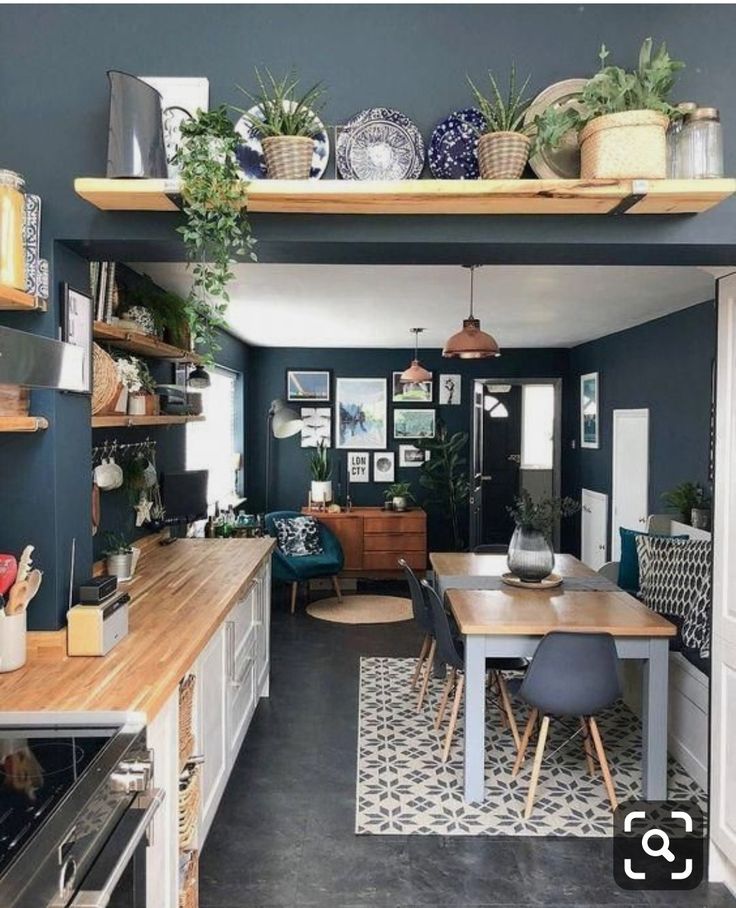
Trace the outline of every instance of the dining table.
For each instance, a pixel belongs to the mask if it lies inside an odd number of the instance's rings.
[[[573,556],[556,554],[554,572],[563,579],[559,586],[544,589],[508,585],[501,577],[508,572],[506,555],[441,552],[429,554],[435,588],[445,599],[465,643],[464,799],[473,804],[485,799],[486,709],[486,657],[532,657],[542,637],[553,631],[611,633],[620,659],[642,661],[642,797],[648,800],[665,800],[667,796],[667,717],[669,641],[676,633],[676,626]]]

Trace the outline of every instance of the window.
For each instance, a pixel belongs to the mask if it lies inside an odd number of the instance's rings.
[[[186,470],[209,470],[208,502],[211,506],[218,502],[222,505],[237,494],[237,479],[240,468],[242,441],[237,438],[237,428],[240,423],[238,409],[239,374],[219,366],[208,370],[211,378],[210,387],[201,391],[205,421],[186,423]]]
[[[522,441],[521,470],[553,470],[553,464],[555,391],[553,385],[544,385],[524,384],[522,392]]]
[[[498,400],[498,398],[488,395],[484,401],[484,407],[490,418],[508,418],[508,410],[506,406]]]

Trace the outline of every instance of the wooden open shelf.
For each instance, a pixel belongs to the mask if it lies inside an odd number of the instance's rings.
[[[12,310],[31,311],[35,310],[46,311],[46,306],[45,301],[26,293],[4,284],[0,284],[0,310]]]
[[[427,179],[390,182],[323,180],[292,181],[258,180],[249,183],[247,205],[250,212],[321,214],[449,215],[580,214],[692,214],[707,210],[736,193],[736,179],[678,180],[478,180],[464,181]],[[101,210],[178,211],[180,184],[175,180],[147,180],[79,178],[75,180],[75,192]]]
[[[140,333],[126,330],[107,323],[95,321],[93,325],[93,336],[97,340],[123,350],[147,357],[178,361],[183,361],[196,363],[201,361],[201,357],[194,353],[163,342],[154,337]]]
[[[204,415],[196,416],[164,415],[158,416],[133,416],[121,414],[116,415],[92,416],[92,428],[132,427],[141,426],[158,426],[179,425],[191,422],[204,421]]]
[[[45,417],[23,416],[0,416],[0,432],[5,433],[32,433],[44,430],[48,428],[48,421]]]

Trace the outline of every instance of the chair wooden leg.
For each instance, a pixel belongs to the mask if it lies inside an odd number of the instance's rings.
[[[595,774],[595,767],[593,757],[593,753],[589,730],[585,717],[580,717],[580,723],[582,735],[582,740],[588,773],[593,777]]]
[[[434,659],[436,648],[436,640],[432,639],[429,652],[425,664],[425,670],[416,706],[416,712],[420,712],[422,708],[426,695],[430,679],[434,666]]]
[[[343,600],[341,588],[339,583],[339,579],[337,575],[333,575],[331,579],[338,600],[341,604]]]
[[[613,786],[612,780],[604,747],[600,735],[597,723],[594,717],[589,717],[588,721],[598,759],[603,777],[604,783],[611,806],[612,810],[616,809],[618,803]]]
[[[504,714],[512,734],[517,752],[520,747],[520,738],[512,707],[511,706],[506,680],[501,671],[498,671],[497,676],[499,691]]]
[[[446,709],[447,703],[451,692],[456,682],[457,669],[451,668],[448,673],[443,690],[438,709],[434,724],[435,729],[438,730],[442,723]]]
[[[529,741],[533,732],[538,714],[538,710],[534,707],[531,711],[519,746],[515,763],[512,772],[512,777],[516,777],[518,773],[525,756]]]
[[[544,716],[543,718],[536,749],[531,779],[524,812],[524,820],[529,819],[531,814],[543,756],[550,721],[548,716]]]
[[[296,604],[298,589],[298,582],[294,581],[291,586],[291,600],[290,606],[291,615],[295,613]]]
[[[445,763],[448,758],[455,730],[464,688],[465,679],[464,674],[460,674],[456,687],[452,710],[449,724],[442,753],[442,762]]]
[[[415,689],[419,678],[422,667],[430,645],[430,638],[428,634],[425,634],[415,668],[411,680],[411,688]]]

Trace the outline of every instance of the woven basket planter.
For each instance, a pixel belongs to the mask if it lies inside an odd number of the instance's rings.
[[[670,119],[662,113],[648,110],[638,110],[605,115],[591,120],[582,130],[579,137],[581,152],[581,179],[663,179],[667,176],[666,157],[666,132]]]
[[[529,157],[531,142],[528,136],[515,132],[497,132],[480,135],[478,146],[478,160],[481,179],[517,179],[521,177]]]
[[[278,136],[261,139],[266,164],[267,174],[268,179],[275,179],[292,180],[309,178],[314,148],[314,140],[308,137],[294,136]]]

